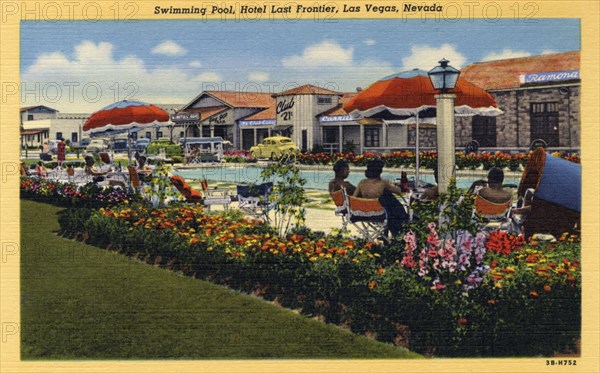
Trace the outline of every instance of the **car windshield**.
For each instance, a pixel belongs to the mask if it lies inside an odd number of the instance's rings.
[[[283,139],[279,141],[281,142],[280,143],[284,144],[293,142],[289,139]]]

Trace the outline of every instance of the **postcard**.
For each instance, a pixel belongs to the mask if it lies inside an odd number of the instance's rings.
[[[2,367],[9,371],[332,371],[597,371],[598,365],[598,186],[598,31],[599,5],[588,2],[410,2],[346,0],[321,2],[95,1],[2,1],[1,133],[2,137]]]

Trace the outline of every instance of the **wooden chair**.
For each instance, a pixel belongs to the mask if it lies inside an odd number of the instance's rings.
[[[141,191],[141,183],[136,169],[132,166],[127,166],[129,176],[130,186],[134,193],[140,193]]]

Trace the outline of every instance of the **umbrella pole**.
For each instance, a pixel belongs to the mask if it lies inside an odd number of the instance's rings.
[[[131,141],[132,143],[131,134],[131,130],[128,130],[128,136],[127,140],[128,146],[128,165],[131,165],[131,160],[132,162],[131,155]]]
[[[415,181],[415,188],[416,190],[419,186],[419,169],[420,165],[419,146],[419,114],[420,113],[416,112],[416,136],[415,140],[416,156],[416,160]]]

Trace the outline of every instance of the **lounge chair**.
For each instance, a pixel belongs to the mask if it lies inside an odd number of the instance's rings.
[[[169,177],[172,183],[184,197],[186,202],[195,204],[200,203],[210,211],[212,205],[223,205],[226,212],[231,201],[227,191],[223,190],[218,190],[219,194],[211,195],[208,194],[205,196],[200,192],[193,189],[185,181],[181,176],[175,175]]]

